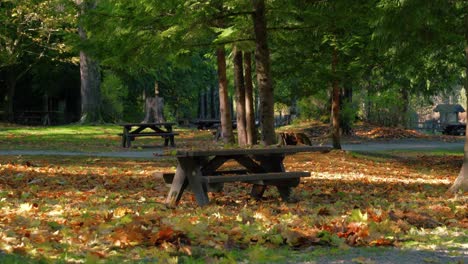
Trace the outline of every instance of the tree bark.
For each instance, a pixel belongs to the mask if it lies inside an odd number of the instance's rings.
[[[98,62],[91,58],[83,49],[80,53],[80,65],[81,87],[81,114],[80,123],[94,123],[102,121],[101,108],[101,90],[100,92],[101,77]],[[94,8],[93,4],[88,4],[87,2],[77,1],[77,4],[80,5],[81,11],[80,15],[84,14],[88,8]],[[83,27],[80,24],[78,31],[81,41],[87,41],[87,34]]]
[[[246,122],[247,144],[250,145],[255,145],[257,140],[256,138],[255,119],[254,105],[253,88],[252,76],[251,63],[252,65],[251,58],[251,52],[244,52],[244,66],[245,94],[246,116]]]
[[[340,110],[342,115],[341,114],[342,117],[340,121],[341,122],[341,126],[342,134],[346,135],[350,135],[353,133],[352,129],[353,121],[355,121],[351,119],[354,117],[350,115],[348,111],[349,111],[348,107],[352,107],[352,101],[353,89],[351,83],[348,78],[346,78],[343,84],[343,94],[341,102],[340,101],[341,106]]]
[[[467,179],[468,171],[468,133],[465,133],[465,137],[464,154],[463,164],[459,174],[452,186],[449,188],[449,192],[453,193],[457,193],[458,191],[467,192],[468,190],[468,177]],[[465,78],[464,83],[466,98],[468,98],[468,15],[465,15],[465,20],[464,18],[465,24]],[[468,121],[466,129],[468,131]],[[468,109],[468,102],[467,105],[465,109]]]
[[[271,145],[276,143],[276,137],[274,125],[274,97],[270,69],[270,55],[267,40],[267,26],[265,14],[265,0],[253,0],[254,11],[253,14],[253,20],[255,35],[256,49],[255,53],[257,82],[259,91],[260,103],[259,110],[260,118],[261,140],[262,144],[267,145]]]
[[[145,91],[145,117],[142,123],[152,123],[156,122],[161,123],[165,122],[164,111],[163,113],[164,105],[164,100],[163,98],[158,96],[159,94],[159,89],[157,81],[156,80],[154,90],[154,94],[147,95],[147,91]]]
[[[102,122],[101,109],[100,76],[99,67],[97,63],[87,55],[84,51],[80,51],[80,63],[81,85],[81,114],[80,123],[87,123]]]
[[[234,143],[233,131],[232,126],[232,121],[230,107],[228,93],[228,86],[226,74],[226,69],[225,52],[224,47],[219,47],[217,50],[218,79],[219,85],[219,94],[220,112],[222,139],[225,144],[230,144]]]
[[[235,46],[233,51],[234,55],[233,59],[234,71],[234,82],[235,90],[236,112],[238,142],[239,146],[243,146],[247,145],[246,122],[246,99],[245,89],[243,68],[243,64],[242,51]]]
[[[402,87],[401,90],[401,106],[400,123],[404,128],[408,128],[409,126],[409,93],[408,91],[410,84],[409,80],[407,83],[408,87]]]
[[[211,119],[215,119],[216,118],[216,114],[215,99],[214,101],[215,95],[215,91],[214,86],[210,84],[209,90],[210,92],[210,117]]]
[[[340,94],[339,81],[337,75],[338,55],[335,47],[333,51],[332,64],[332,73],[333,77],[332,84],[332,105],[331,109],[332,129],[332,143],[334,149],[341,149],[340,138]]]
[[[14,120],[14,99],[16,88],[17,81],[16,76],[7,76],[6,86],[7,88],[7,94],[5,102],[5,119],[9,122],[13,122]],[[9,75],[8,71],[6,74]]]

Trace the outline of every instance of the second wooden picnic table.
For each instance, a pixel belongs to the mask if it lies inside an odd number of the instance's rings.
[[[252,183],[251,196],[258,200],[262,197],[267,185],[272,185],[276,186],[282,199],[287,201],[291,200],[292,188],[297,186],[300,182],[300,178],[310,176],[309,172],[298,171],[290,172],[286,172],[283,162],[286,155],[302,152],[322,152],[329,151],[331,147],[313,146],[287,146],[285,147],[215,150],[177,151],[176,155],[178,162],[177,168],[172,180],[170,189],[166,201],[167,207],[175,207],[180,200],[185,189],[189,186],[195,196],[198,205],[202,206],[209,203],[209,199],[207,193],[210,187],[214,185],[226,182],[234,182],[238,181]],[[220,170],[221,166],[230,160],[234,160],[244,168],[240,170]]]
[[[122,147],[127,148],[131,147],[131,143],[136,137],[151,136],[159,136],[164,138],[164,146],[168,146],[169,142],[173,148],[175,145],[174,136],[179,134],[174,132],[172,127],[176,123],[164,122],[162,123],[123,123],[119,125],[123,127],[123,133],[121,134],[122,138]],[[146,129],[150,129],[152,131],[143,131]]]

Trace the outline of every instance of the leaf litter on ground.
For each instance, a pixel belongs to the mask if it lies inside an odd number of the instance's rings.
[[[136,259],[171,259],[175,256],[188,256],[212,259],[233,258],[227,253],[233,250],[248,251],[248,258],[264,258],[264,249],[284,249],[307,251],[322,246],[339,248],[369,246],[375,247],[382,246],[403,247],[408,244],[421,246],[450,248],[465,245],[468,225],[466,194],[448,198],[445,193],[459,171],[462,156],[437,156],[425,155],[400,159],[385,158],[378,160],[341,151],[313,155],[304,153],[286,157],[285,164],[288,170],[311,171],[312,177],[303,179],[294,192],[300,201],[295,204],[282,203],[274,188],[269,188],[261,202],[250,199],[248,184],[226,184],[222,193],[210,193],[211,204],[200,209],[191,193],[185,193],[177,209],[167,209],[164,204],[168,189],[161,179],[154,177],[154,172],[175,171],[176,159],[135,160],[115,158],[4,156],[0,160],[0,251],[70,261],[93,259],[109,259],[117,257]],[[185,135],[181,148],[204,148],[207,138],[194,139],[192,135]]]

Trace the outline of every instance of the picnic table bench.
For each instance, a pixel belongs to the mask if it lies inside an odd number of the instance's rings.
[[[180,200],[185,189],[189,186],[195,196],[198,205],[203,206],[209,203],[207,192],[219,190],[221,184],[228,182],[245,182],[253,184],[251,192],[251,196],[256,199],[261,199],[265,190],[267,185],[271,185],[276,186],[282,199],[286,201],[291,201],[292,188],[297,186],[300,182],[300,177],[309,177],[311,173],[304,171],[296,171],[286,172],[283,162],[286,155],[302,152],[325,152],[330,150],[330,147],[314,146],[287,146],[283,147],[260,148],[244,149],[216,150],[182,151],[177,151],[176,156],[178,161],[178,165],[175,173],[163,173],[162,175],[166,182],[171,184],[170,188],[166,201],[166,206],[174,208]],[[220,167],[230,160],[234,160],[244,169],[224,170]]]
[[[123,127],[123,133],[119,134],[122,138],[122,147],[127,148],[131,147],[131,142],[137,137],[159,136],[164,138],[164,146],[168,146],[169,142],[172,147],[176,146],[175,145],[174,136],[179,135],[179,133],[173,131],[172,126],[176,123],[163,122],[165,123],[124,123],[119,125]],[[145,131],[145,129],[149,129],[152,131]]]

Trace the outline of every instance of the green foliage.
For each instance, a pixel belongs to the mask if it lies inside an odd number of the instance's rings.
[[[318,93],[314,96],[304,97],[297,101],[297,105],[300,119],[311,119],[320,120],[326,122],[329,120],[329,108],[330,106],[327,99],[328,95],[324,90],[324,92]]]
[[[105,122],[114,122],[119,121],[123,119],[124,107],[124,102],[127,97],[128,92],[127,88],[117,76],[111,72],[106,73],[108,74],[104,74],[104,78],[101,86],[102,104],[102,114]]]
[[[378,92],[374,94],[368,94],[367,102],[370,106],[369,108],[370,110],[367,116],[368,121],[385,126],[396,126],[400,123],[402,115],[401,108],[402,110],[402,101],[398,93],[394,90],[383,90],[385,91]]]

